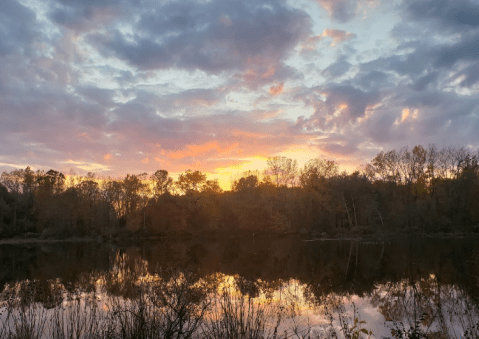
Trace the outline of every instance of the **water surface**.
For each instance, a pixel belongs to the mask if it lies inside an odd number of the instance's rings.
[[[222,238],[165,239],[156,241],[143,241],[133,244],[103,243],[49,243],[26,245],[0,245],[0,283],[4,288],[2,293],[3,299],[25,289],[36,296],[30,301],[50,311],[67,304],[67,293],[86,298],[93,293],[104,309],[108,309],[109,297],[118,300],[132,300],[139,297],[136,286],[158,279],[169,280],[174,272],[186,272],[196,275],[194,282],[209,282],[201,286],[214,294],[219,294],[219,288],[228,284],[235,287],[235,293],[253,298],[258,303],[268,299],[277,310],[288,308],[288,316],[284,316],[280,331],[293,331],[294,326],[320,337],[335,327],[339,337],[344,336],[344,326],[353,327],[355,317],[366,322],[360,326],[374,333],[376,338],[399,336],[398,331],[407,332],[411,326],[417,326],[421,332],[441,338],[460,338],[477,329],[478,320],[479,260],[479,245],[476,238],[442,238],[420,237],[388,238],[373,240],[335,240],[305,241],[295,237],[268,238],[264,237],[232,237]]]

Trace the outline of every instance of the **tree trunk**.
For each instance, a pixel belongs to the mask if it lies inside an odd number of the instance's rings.
[[[355,208],[354,201],[352,194],[350,194],[352,201],[354,214],[356,227],[358,227],[357,217]]]
[[[380,212],[378,208],[377,207],[377,211],[381,221],[382,226],[384,226],[383,220]]]
[[[16,232],[16,227],[17,211],[18,195],[17,193],[17,196],[15,200],[14,211],[14,221],[13,226],[15,234]]]
[[[351,229],[352,227],[352,222],[349,212],[343,192],[341,192],[342,194],[342,196],[345,207],[347,214],[350,227]]]

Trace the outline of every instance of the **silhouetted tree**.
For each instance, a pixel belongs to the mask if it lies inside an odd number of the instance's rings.
[[[155,196],[160,196],[166,193],[169,193],[171,188],[173,184],[173,179],[168,175],[168,171],[164,170],[157,170],[150,178],[154,183],[154,192]]]
[[[176,183],[176,185],[180,192],[187,195],[191,195],[195,193],[201,192],[203,190],[206,183],[206,175],[197,170],[195,171],[188,170],[184,173],[180,174]]]
[[[275,156],[267,159],[267,166],[266,173],[272,176],[275,182],[277,187],[290,185],[291,187],[294,185],[297,173],[297,161],[283,156]]]

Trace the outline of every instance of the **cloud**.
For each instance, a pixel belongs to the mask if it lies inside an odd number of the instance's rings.
[[[322,33],[314,36],[310,36],[301,44],[301,48],[302,52],[308,52],[316,50],[316,44],[321,41],[324,41],[325,38],[330,38],[332,41],[330,45],[332,47],[349,40],[356,38],[356,34],[342,30],[336,29],[325,29]]]
[[[333,44],[333,46],[337,44],[353,38],[357,36],[356,35],[350,32],[342,31],[344,30],[332,29],[325,29],[322,34],[323,37],[330,37],[333,41],[332,46]]]
[[[69,160],[63,161],[63,163],[69,165],[73,165],[78,168],[86,171],[93,172],[97,171],[106,172],[110,170],[110,167],[108,166],[92,162],[80,161],[75,161],[71,159],[67,159]]]
[[[236,149],[236,153],[238,153],[237,146],[238,148],[238,144],[227,145],[227,146],[223,148],[218,145],[218,141],[217,140],[209,142],[198,145],[186,145],[185,149],[171,152],[167,152],[167,157],[174,159],[182,159],[188,157],[195,157],[199,155],[202,155],[206,153],[212,153],[209,151],[214,151],[215,154],[224,156],[229,155]]]
[[[476,2],[465,0],[406,0],[402,5],[404,6],[408,19],[419,21],[431,21],[441,25],[441,29],[466,30],[473,28],[479,27],[479,4]]]
[[[453,77],[453,81],[456,80],[460,80],[459,85],[461,87],[471,88],[479,82],[479,62],[476,62],[466,67],[460,71]]]
[[[99,27],[119,17],[121,13],[120,8],[116,5],[112,4],[105,6],[64,6],[55,8],[49,15],[50,19],[54,22],[69,29],[77,31],[89,31],[97,27]]]
[[[368,0],[316,0],[317,3],[326,10],[331,18],[340,22],[347,22],[353,19],[357,15],[362,12],[367,11],[368,8],[377,6],[378,1]]]
[[[354,144],[354,141],[350,141],[345,143],[338,143],[332,142],[329,140],[325,140],[325,141],[317,146],[324,152],[330,156],[349,156],[357,152],[358,151],[358,147]]]
[[[272,96],[278,95],[284,92],[284,83],[280,83],[274,86],[270,87],[269,92]]]
[[[213,0],[205,3],[192,1],[157,3],[154,8],[145,9],[141,14],[133,30],[135,34],[126,34],[117,29],[104,33],[91,33],[87,39],[105,56],[115,56],[142,70],[174,68],[192,70],[198,69],[209,73],[216,74],[226,71],[246,71],[250,69],[256,72],[270,65],[280,67],[282,61],[297,43],[309,33],[309,18],[304,12],[287,7],[283,1],[227,1]],[[225,18],[229,19],[225,26]]]
[[[34,52],[30,45],[33,41],[33,39],[39,36],[39,26],[37,22],[35,12],[14,0],[3,0],[0,9],[0,57],[1,57],[11,54],[29,54]]]
[[[456,43],[448,45],[444,45],[436,49],[435,53],[437,56],[433,65],[439,67],[451,67],[456,63],[460,61],[474,61],[479,60],[479,33],[471,37],[467,37]]]
[[[0,8],[0,164],[28,164],[41,168],[66,169],[70,166],[86,170],[100,163],[99,172],[117,175],[164,168],[170,171],[183,171],[189,167],[212,171],[219,166],[229,167],[255,157],[267,157],[294,148],[306,148],[314,153],[358,160],[373,155],[376,150],[401,147],[407,144],[479,144],[477,132],[479,124],[479,62],[478,57],[479,35],[478,4],[474,1],[456,0],[407,0],[375,8],[379,1],[339,0],[316,0],[320,6],[299,7],[297,3],[283,0],[140,1],[134,0],[107,1],[55,0],[39,3],[4,0]],[[352,21],[377,8],[374,24]],[[312,31],[318,27],[329,27],[316,36]],[[387,30],[396,21],[391,32],[376,31],[378,26]],[[324,8],[329,15],[320,16]]]
[[[342,124],[353,119],[363,117],[366,113],[367,107],[373,105],[379,101],[381,96],[379,92],[369,92],[363,91],[350,85],[342,84],[332,85],[317,88],[315,91],[326,99],[324,100],[316,100],[314,104],[316,109],[315,113],[315,117],[327,120],[331,118],[334,122]]]
[[[321,72],[322,75],[329,78],[335,78],[339,77],[343,75],[349,71],[352,65],[347,61],[345,56],[343,56],[338,58],[338,60],[333,63],[326,68]]]
[[[162,114],[169,114],[181,112],[183,114],[191,114],[191,109],[194,108],[197,113],[203,109],[207,110],[221,101],[226,94],[224,91],[217,89],[208,89],[197,88],[193,89],[189,89],[184,91],[162,95],[148,95],[144,93],[138,94],[144,96],[140,99],[158,107],[158,111]]]

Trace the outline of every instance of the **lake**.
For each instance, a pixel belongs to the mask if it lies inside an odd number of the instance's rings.
[[[355,240],[305,240],[292,236],[276,237],[240,236],[178,239],[144,240],[133,243],[40,243],[25,245],[0,245],[0,283],[2,287],[0,306],[0,337],[13,337],[22,331],[29,331],[40,338],[75,332],[80,337],[94,334],[100,337],[185,337],[284,338],[344,338],[358,333],[365,338],[477,338],[479,331],[479,243],[477,238],[401,237]]]

